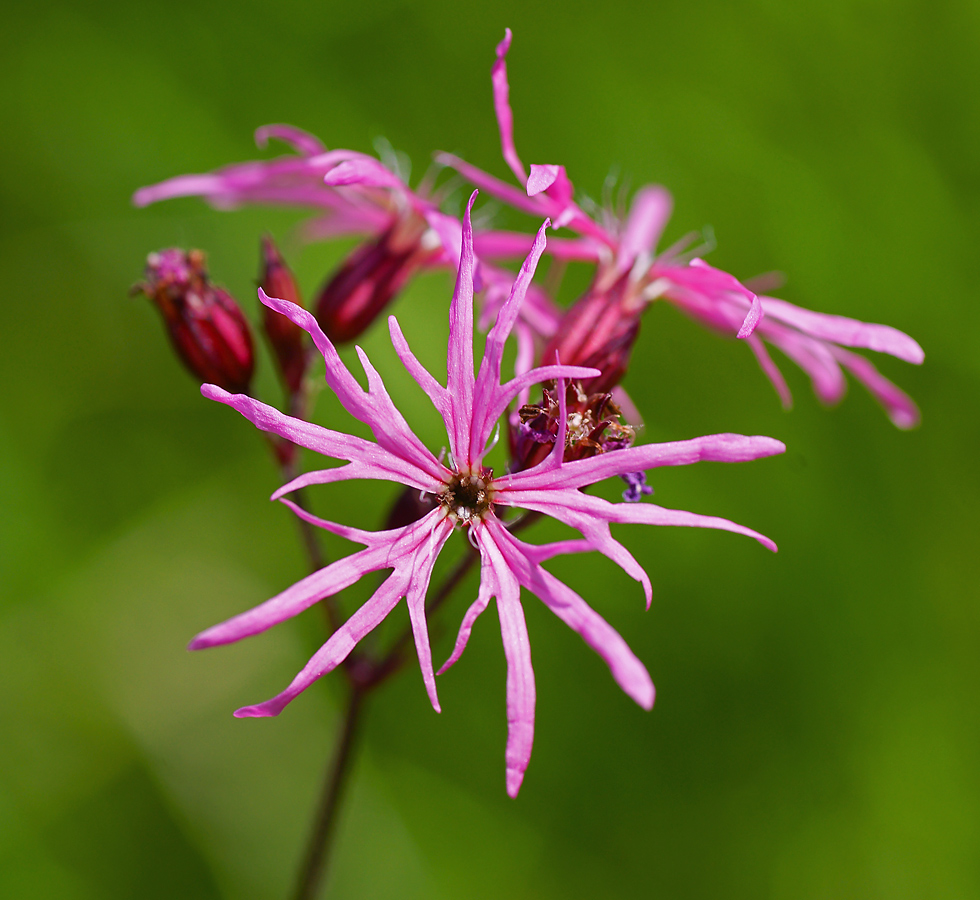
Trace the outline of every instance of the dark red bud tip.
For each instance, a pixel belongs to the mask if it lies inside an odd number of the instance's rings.
[[[375,240],[364,243],[354,250],[322,289],[317,300],[315,315],[322,330],[335,344],[355,340],[369,326],[435,252],[424,238],[428,226],[421,217],[412,214],[397,220]]]
[[[406,526],[422,518],[434,509],[439,502],[437,497],[414,488],[407,487],[400,493],[388,514],[384,527],[385,531]]]
[[[294,395],[300,392],[308,361],[306,333],[289,319],[271,308],[263,306],[262,325],[273,352],[278,369],[290,394]],[[281,299],[302,306],[301,295],[295,277],[284,261],[271,237],[265,236],[262,241],[262,267],[259,280],[261,287],[269,297]]]
[[[208,277],[204,252],[198,250],[184,251],[173,248],[149,254],[143,282],[133,287],[133,293],[143,292],[160,310],[173,347],[190,372],[199,382],[215,384],[232,393],[248,393],[254,366],[253,344],[247,320],[235,301],[227,292],[212,285]]]
[[[553,363],[557,354],[562,364],[588,366],[599,369],[603,375],[581,382],[581,389],[589,394],[608,392],[620,382],[626,373],[633,348],[639,332],[639,318],[646,304],[633,294],[628,274],[622,276],[610,286],[595,284],[569,308],[542,354],[542,363]]]

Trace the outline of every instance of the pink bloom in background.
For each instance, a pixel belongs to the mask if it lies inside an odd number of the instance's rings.
[[[376,159],[367,155],[343,149],[330,151],[314,136],[288,125],[269,125],[257,129],[254,140],[263,149],[271,137],[288,144],[297,154],[271,160],[247,162],[228,166],[211,173],[183,175],[137,190],[132,201],[139,207],[176,197],[201,196],[218,209],[233,209],[246,204],[296,205],[322,211],[315,227],[324,236],[379,233],[390,225],[399,204],[413,206],[414,195],[403,182]],[[342,165],[341,175],[352,170],[373,173],[374,191],[363,187],[347,190],[342,183],[330,186],[324,182],[327,173]]]
[[[502,355],[546,242],[542,226],[487,339],[484,356],[474,374],[473,335],[474,253],[469,201],[462,228],[458,274],[451,305],[445,388],[414,357],[394,317],[388,319],[396,355],[444,418],[451,455],[446,466],[421,443],[392,402],[379,375],[361,349],[356,349],[370,385],[366,391],[357,383],[311,315],[294,304],[260,294],[261,301],[308,331],[325,360],[327,382],[348,412],[371,428],[374,442],[292,418],[252,398],[205,384],[203,394],[236,409],[261,429],[347,464],[307,473],[278,489],[275,499],[301,487],[363,478],[392,481],[432,495],[439,503],[423,518],[391,531],[369,532],[318,519],[285,500],[300,517],[366,547],[317,571],[261,605],[201,633],[190,645],[193,650],[228,643],[258,634],[351,585],[369,572],[393,569],[378,589],[326,642],[282,693],[263,703],[237,710],[236,716],[276,716],[297,694],[338,665],[405,597],[424,683],[434,709],[439,708],[425,615],[425,598],[435,559],[455,528],[464,529],[482,557],[479,594],[464,616],[454,648],[441,673],[461,656],[476,618],[495,597],[507,665],[507,709],[506,788],[511,797],[518,794],[533,742],[535,687],[520,591],[522,586],[537,596],[605,660],[620,687],[645,709],[653,705],[655,688],[646,670],[619,635],[578,594],[541,566],[557,554],[599,550],[642,584],[649,606],[651,590],[646,572],[610,532],[610,523],[695,526],[720,529],[748,535],[775,551],[768,538],[728,520],[640,503],[610,503],[580,490],[603,479],[705,460],[736,462],[782,453],[784,444],[767,437],[721,434],[683,441],[634,447],[570,462],[563,461],[566,433],[563,380],[596,377],[596,369],[554,364],[529,371],[501,384]],[[519,393],[531,384],[558,380],[563,413],[555,449],[541,462],[528,470],[497,476],[483,464],[496,424]],[[580,532],[582,538],[533,546],[514,537],[501,513],[512,507],[548,514]]]
[[[646,186],[637,193],[624,222],[606,209],[598,223],[573,201],[574,189],[562,165],[532,165],[526,170],[515,148],[506,64],[512,34],[509,29],[499,46],[492,72],[494,104],[500,132],[503,156],[523,189],[507,184],[451,154],[438,154],[436,159],[454,168],[474,184],[512,206],[540,218],[545,216],[579,233],[578,240],[552,241],[548,252],[562,259],[593,261],[599,265],[592,288],[583,300],[589,307],[583,321],[593,322],[602,316],[601,301],[605,298],[609,321],[622,330],[658,297],[667,300],[701,323],[747,342],[786,406],[792,404],[788,386],[764,344],[776,346],[807,373],[819,398],[828,404],[840,400],[846,390],[845,369],[866,386],[899,428],[911,428],[920,421],[916,404],[863,357],[844,348],[856,347],[885,353],[918,365],[925,356],[915,340],[894,328],[806,310],[780,299],[758,296],[732,276],[685,252],[687,240],[656,255],[655,249],[672,211],[670,192],[659,186]],[[488,236],[482,247],[498,257],[527,253],[530,237],[520,234],[498,232]],[[584,360],[606,335],[598,332],[575,339],[586,343],[576,347],[575,361]],[[540,333],[547,342],[545,358],[556,348],[568,350],[568,334],[556,338],[559,322],[554,317],[555,331]]]
[[[328,151],[316,137],[289,126],[275,125],[257,129],[256,142],[263,147],[271,136],[288,143],[299,155],[232,165],[212,173],[180,176],[135,192],[134,201],[138,206],[179,196],[200,195],[217,208],[234,208],[247,203],[294,205],[319,210],[320,214],[303,226],[306,239],[319,239],[359,233],[370,239],[355,249],[322,287],[313,307],[319,324],[334,342],[346,342],[359,336],[418,271],[429,266],[447,266],[454,261],[442,251],[438,230],[430,228],[429,217],[437,214],[435,204],[424,194],[411,190],[398,173],[371,156],[343,149]]]
[[[304,224],[301,233],[306,241],[362,234],[370,239],[356,248],[322,287],[313,308],[319,325],[336,344],[358,337],[416,273],[426,268],[458,268],[461,226],[458,219],[439,211],[439,194],[428,177],[413,191],[398,172],[398,157],[393,154],[388,164],[363,153],[343,149],[327,150],[318,138],[289,125],[266,125],[255,132],[256,143],[264,148],[271,137],[287,143],[298,155],[231,165],[210,173],[178,176],[137,190],[132,200],[139,206],[184,196],[201,196],[217,209],[234,209],[247,204],[299,206],[320,212]],[[514,274],[495,268],[487,262],[496,256],[513,257],[512,239],[488,230],[474,237],[481,260],[479,281],[488,323],[508,295]],[[553,330],[560,312],[539,287],[531,286],[515,332],[524,349],[519,361],[533,354],[533,336]],[[526,254],[532,237],[528,235],[519,256]]]

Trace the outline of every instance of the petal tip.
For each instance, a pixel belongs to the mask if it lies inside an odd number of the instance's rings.
[[[645,710],[648,711],[652,710],[655,702],[656,692],[655,687],[652,682],[649,685],[649,690],[644,692],[642,696],[637,699],[638,704]]]
[[[558,177],[561,168],[554,164],[531,164],[530,173],[526,183],[526,192],[528,197],[533,197],[545,191],[554,184]]]
[[[205,398],[223,402],[233,395],[224,389],[214,384],[208,383],[203,383],[200,388],[200,392]]]
[[[242,718],[265,717],[277,716],[279,711],[271,711],[266,708],[264,703],[256,705],[243,707],[235,711],[233,714],[235,718]]]
[[[514,769],[508,768],[506,774],[506,790],[508,795],[512,798],[516,798],[521,788],[524,777],[524,772]]]

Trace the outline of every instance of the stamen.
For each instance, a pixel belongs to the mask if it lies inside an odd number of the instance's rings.
[[[469,475],[457,474],[448,482],[439,497],[440,502],[455,524],[468,525],[482,518],[492,505],[492,491],[489,485],[489,469],[480,475]]]

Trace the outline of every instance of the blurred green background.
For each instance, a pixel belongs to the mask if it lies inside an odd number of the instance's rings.
[[[809,308],[886,322],[913,334],[927,351],[921,370],[884,357],[875,361],[922,405],[923,427],[902,434],[858,385],[838,409],[821,409],[800,372],[785,364],[797,408],[785,414],[745,346],[706,333],[669,308],[651,310],[626,384],[646,416],[649,441],[730,430],[779,436],[790,448],[780,459],[654,473],[661,504],[731,517],[775,538],[778,557],[735,535],[629,527],[618,533],[652,575],[656,599],[647,613],[638,586],[596,554],[551,565],[622,632],[655,678],[659,700],[648,715],[621,694],[601,662],[533,597],[526,604],[539,690],[535,752],[519,799],[504,795],[504,663],[494,611],[479,622],[466,656],[439,682],[444,714],[434,715],[413,667],[372,699],[330,878],[335,898],[964,898],[980,896],[978,453],[980,446],[980,310],[975,289],[980,217],[980,6],[968,0],[844,0],[803,5],[760,0],[545,5],[507,0],[477,13],[455,3],[56,2],[4,5],[4,60],[0,76],[0,266],[4,275],[0,423],[0,896],[15,898],[283,897],[291,883],[343,696],[337,678],[323,680],[276,720],[233,720],[231,710],[281,690],[319,641],[315,613],[242,644],[191,656],[183,647],[197,631],[274,594],[305,571],[289,511],[266,500],[278,479],[251,425],[203,399],[172,356],[150,304],[126,298],[149,250],[176,245],[208,250],[213,275],[253,311],[259,234],[273,232],[310,293],[351,244],[299,246],[295,212],[255,209],[220,214],[191,198],[137,212],[128,201],[136,186],[257,156],[251,130],[265,122],[293,122],[334,145],[369,151],[380,134],[413,158],[417,180],[434,148],[454,151],[502,176],[488,70],[505,25],[516,31],[510,64],[518,147],[526,161],[563,162],[579,189],[596,197],[612,166],[634,186],[659,180],[676,194],[668,241],[709,224],[719,240],[710,261],[744,278],[775,268],[789,274],[782,296]],[[451,278],[439,273],[417,280],[395,308],[424,359],[438,367]],[[375,528],[391,487],[357,484],[320,489],[314,499],[321,514]],[[438,449],[439,432],[377,327],[362,342],[424,437]],[[476,588],[472,578],[447,612],[455,624]],[[435,639],[436,658],[449,654],[452,626]],[[260,390],[279,402],[266,358]],[[336,420],[336,408],[322,396],[317,419]]]

